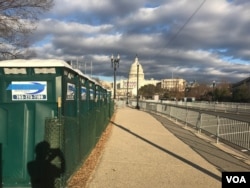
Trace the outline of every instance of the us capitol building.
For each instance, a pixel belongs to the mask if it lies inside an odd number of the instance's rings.
[[[185,80],[179,78],[175,79],[170,79],[154,80],[153,78],[149,80],[145,80],[144,73],[142,66],[139,61],[137,55],[136,57],[130,68],[128,79],[125,79],[117,81],[116,86],[116,95],[117,99],[122,98],[126,98],[127,96],[127,92],[129,97],[135,97],[137,94],[137,66],[139,67],[138,74],[138,89],[139,89],[143,86],[151,84],[157,86],[155,85],[160,84],[162,88],[168,89],[170,90],[174,88],[178,88],[179,91],[184,91],[186,82]],[[114,92],[112,86],[112,93]]]
[[[159,80],[155,80],[153,79],[149,80],[145,80],[142,66],[139,62],[137,55],[136,57],[130,68],[128,79],[124,80],[121,80],[117,82],[117,93],[116,91],[117,98],[123,97],[127,96],[127,92],[130,97],[136,96],[137,94],[137,66],[139,66],[138,75],[138,89],[145,85],[151,84],[155,85],[160,82]]]

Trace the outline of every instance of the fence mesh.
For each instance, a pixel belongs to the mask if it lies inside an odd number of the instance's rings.
[[[59,168],[62,168],[62,165],[65,165],[65,169],[62,176],[55,179],[55,188],[64,187],[66,184],[66,182],[75,171],[84,161],[88,156],[98,141],[103,131],[105,130],[114,111],[114,104],[111,100],[107,105],[103,105],[86,112],[75,117],[68,117],[52,118],[46,119],[45,126],[45,140],[50,144],[51,150],[58,150],[62,153],[65,164],[62,164],[62,156],[55,157],[51,163]]]

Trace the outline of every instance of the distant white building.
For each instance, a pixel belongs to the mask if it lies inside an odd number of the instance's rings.
[[[138,57],[136,57],[134,61],[131,65],[130,70],[128,75],[128,79],[124,79],[117,81],[117,87],[116,94],[117,98],[126,98],[127,96],[127,92],[130,97],[135,97],[137,94],[137,67],[138,69],[138,89],[139,89],[143,86],[151,84],[156,86],[156,85],[160,84],[162,89],[166,89],[170,91],[175,91],[184,92],[185,90],[186,84],[186,80],[185,80],[181,78],[174,78],[170,79],[154,80],[153,78],[149,80],[145,80],[143,68],[138,59]],[[112,90],[113,92],[113,88],[112,86]]]
[[[156,80],[152,79],[149,80],[145,80],[144,73],[142,66],[139,61],[137,55],[133,63],[130,68],[129,74],[129,78],[128,79],[124,79],[117,82],[117,94],[116,92],[117,97],[126,97],[128,91],[129,96],[131,96],[132,97],[137,95],[137,67],[138,69],[138,89],[143,86],[145,85],[152,84],[156,86],[156,84],[160,82],[160,80]]]
[[[173,90],[181,92],[185,91],[186,84],[186,80],[179,78],[175,78],[170,79],[162,79],[161,82],[161,88],[166,89],[170,91],[175,91]]]

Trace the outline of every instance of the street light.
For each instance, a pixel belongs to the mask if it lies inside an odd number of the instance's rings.
[[[129,104],[128,100],[129,94],[128,87],[129,89],[129,78],[128,76],[127,85],[127,99],[126,104],[128,105]]]
[[[214,92],[215,85],[215,81],[213,81],[213,98],[212,96],[214,102],[215,99]]]
[[[140,110],[138,109],[140,109],[139,104],[139,97],[138,93],[139,85],[139,63],[137,55],[136,54],[137,68],[137,100],[136,109]]]
[[[119,64],[120,58],[119,53],[115,59],[112,53],[111,60],[111,65],[114,69],[114,92],[113,99],[116,99],[116,70],[119,66]]]

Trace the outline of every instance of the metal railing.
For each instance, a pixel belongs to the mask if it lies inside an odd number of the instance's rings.
[[[196,129],[200,132],[203,131],[211,135],[210,136],[215,138],[217,142],[222,141],[226,141],[226,143],[235,145],[240,147],[244,150],[250,150],[250,125],[249,121],[237,120],[233,118],[225,117],[217,115],[210,114],[203,111],[202,112],[196,109],[199,108],[204,109],[204,108],[212,110],[210,111],[219,110],[224,112],[229,110],[237,114],[238,112],[250,113],[246,111],[250,107],[249,105],[229,104],[213,104],[191,103],[183,103],[177,102],[163,103],[139,101],[140,109],[150,112],[161,114],[181,122],[185,125],[191,126]],[[135,101],[130,101],[130,105],[135,106]],[[183,108],[183,105],[189,106],[189,108]],[[212,105],[216,108],[208,108],[212,106]],[[190,108],[194,106],[196,108]]]
[[[177,106],[181,106],[190,108],[203,109],[215,111],[219,111],[237,113],[245,113],[250,114],[250,103],[242,103],[224,102],[202,102],[192,102],[174,101],[161,101],[162,104],[171,104]],[[156,101],[151,101],[154,102]]]

